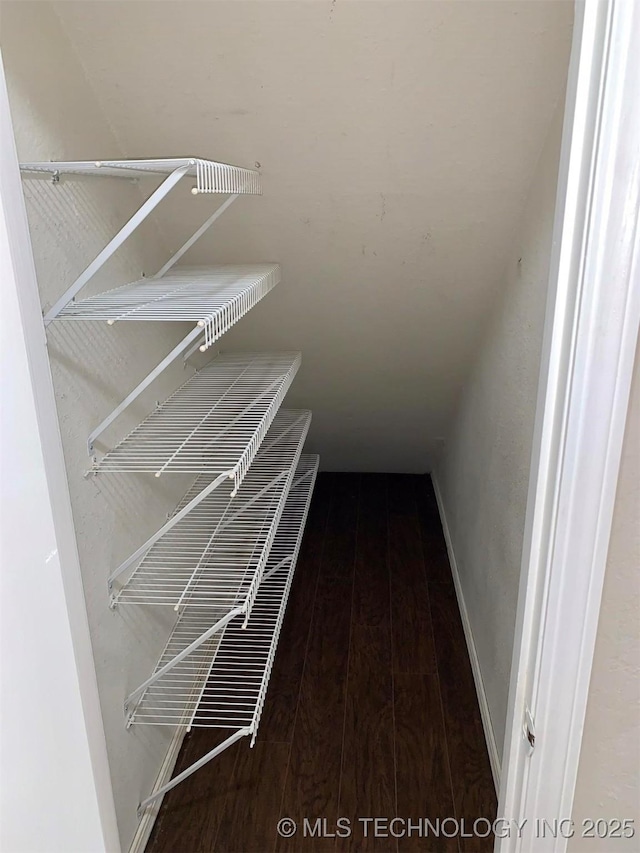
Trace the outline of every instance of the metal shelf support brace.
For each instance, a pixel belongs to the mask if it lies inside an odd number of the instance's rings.
[[[135,704],[145,690],[163,676],[186,657],[194,651],[216,633],[224,627],[234,618],[244,612],[244,608],[238,606],[220,619],[210,628],[172,659],[159,669],[128,696],[124,704],[125,714]]]
[[[94,276],[125,241],[138,227],[189,170],[189,166],[182,166],[173,171],[152,194],[81,274],[76,280],[49,310],[44,317],[45,326],[49,325],[84,286]]]
[[[233,476],[233,471],[222,473],[208,485],[177,513],[173,516],[141,546],[116,569],[108,578],[108,588],[110,593],[112,589],[113,581],[138,559],[144,555],[158,539],[171,529],[208,495],[225,480]],[[118,602],[114,600],[112,606]]]
[[[89,456],[94,456],[94,442],[145,389],[174,361],[178,358],[189,345],[199,347],[199,339],[204,336],[204,330],[199,325],[192,330],[180,342],[122,401],[90,434],[87,441],[87,448]]]
[[[197,349],[204,350],[203,343],[200,339],[206,334],[203,328],[199,325],[190,332],[147,376],[90,434],[88,440],[88,453],[91,457],[94,452],[94,442],[98,437],[163,371],[189,347],[183,358],[185,362]],[[157,280],[167,273],[194,244],[232,204],[238,198],[238,194],[233,194],[226,199],[203,224],[164,265],[152,278]],[[63,309],[69,300],[67,298],[64,304],[56,303],[58,313]],[[171,178],[175,171],[163,184],[159,189]],[[73,284],[72,289],[77,285]]]
[[[141,802],[137,812],[139,818],[141,818],[146,807],[183,781],[238,740],[253,733],[251,728],[241,728],[224,741],[188,768]]]
[[[221,204],[205,222],[164,265],[152,278],[156,279],[160,278],[168,272],[192,246],[230,206],[238,198],[238,194],[234,194],[229,196],[222,205]]]

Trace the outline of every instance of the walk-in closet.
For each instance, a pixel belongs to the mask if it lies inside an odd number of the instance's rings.
[[[568,0],[415,0],[186,0],[1,3],[0,42],[57,416],[51,434],[64,450],[64,482],[53,503],[72,531],[63,556],[81,613],[73,645],[90,677],[81,700],[99,722],[87,735],[101,792],[100,821],[115,850],[156,853],[266,853],[270,851],[491,851],[500,779],[574,7]],[[67,818],[79,824],[92,813],[73,796]]]

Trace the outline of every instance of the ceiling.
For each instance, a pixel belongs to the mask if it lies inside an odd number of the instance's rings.
[[[67,2],[54,4],[126,157],[195,155],[250,166],[259,161],[265,195],[241,198],[187,256],[193,263],[275,260],[283,265],[283,283],[223,339],[225,348],[301,348],[304,362],[287,403],[314,409],[311,445],[322,453],[325,469],[425,471],[436,442],[442,437],[495,295],[500,288],[509,247],[555,107],[563,95],[570,46],[573,6],[572,2],[357,0],[236,0],[229,2]],[[160,223],[169,248],[176,248],[217,203],[182,188],[163,208]],[[114,151],[76,151],[77,158],[108,159]]]

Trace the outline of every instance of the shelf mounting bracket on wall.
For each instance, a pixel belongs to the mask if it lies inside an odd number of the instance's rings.
[[[130,393],[89,435],[87,444],[89,457],[94,454],[94,442],[121,413],[172,363],[189,347],[188,351],[183,357],[184,363],[197,350],[203,351],[207,347],[203,346],[205,333],[203,327],[199,325],[186,336]],[[156,280],[165,275],[229,207],[238,198],[238,194],[233,194],[226,199],[203,224],[163,266],[151,279]],[[51,320],[65,307],[69,300],[65,300]],[[63,296],[49,313],[51,313],[65,297]],[[76,287],[74,283],[70,290]],[[48,319],[45,315],[45,325]],[[115,321],[109,321],[110,325]]]
[[[164,278],[195,243],[224,213],[241,194],[261,194],[259,175],[256,171],[196,158],[176,158],[165,160],[92,161],[22,163],[20,169],[25,174],[49,174],[59,181],[60,174],[77,175],[98,175],[130,178],[167,175],[164,180],[65,292],[44,315],[45,327],[57,318],[100,319],[92,300],[75,304],[75,297],[185,175],[195,176],[197,181],[191,193],[225,193],[228,197],[150,279],[141,280],[148,283],[149,294],[146,303],[140,292],[140,282],[97,296],[97,302],[103,300],[108,304],[114,293],[123,295],[122,311],[112,310],[107,319],[109,325],[124,319],[142,319],[142,313],[158,303],[176,302],[181,292],[191,299],[190,282],[170,276],[163,282]],[[197,325],[130,393],[88,436],[87,447],[89,456],[94,456],[94,442],[122,412],[174,361],[187,350],[183,357],[184,363],[198,349],[205,351],[217,337],[211,331],[213,316],[202,316],[197,319]],[[177,317],[166,316],[162,319],[188,319],[178,313]],[[198,295],[202,296],[202,288],[195,282]],[[270,286],[277,283],[272,273]],[[230,304],[223,313],[232,313]],[[151,292],[155,282],[156,292]]]
[[[216,536],[230,526],[244,513],[253,506],[276,485],[282,480],[288,477],[289,472],[284,470],[275,477],[236,509],[235,513],[228,518],[222,519],[212,532],[207,545],[193,571],[181,594],[179,599],[174,606],[174,611],[179,611],[184,604],[199,576],[202,570],[202,564],[209,549]]]
[[[141,557],[166,533],[170,530],[215,489],[225,480],[233,476],[233,471],[222,473],[201,491],[178,512],[174,515],[161,527],[141,546],[126,559],[108,578],[108,590],[112,591],[114,581],[128,568]],[[111,601],[114,607],[115,602]]]
[[[171,693],[172,687],[161,689],[144,709],[146,699],[140,696],[140,687],[127,701],[137,698],[137,706],[130,718],[131,724],[169,724],[182,726],[188,731],[194,727],[211,727],[235,730],[232,734],[171,780],[155,789],[138,807],[138,817],[142,817],[146,808],[243,737],[250,737],[252,747],[256,738],[278,641],[297,560],[318,466],[318,457],[302,457],[269,558],[270,562],[261,584],[255,614],[247,627],[238,620],[229,620],[217,643],[201,653],[192,684],[188,671],[179,679],[182,691],[188,684],[182,707],[177,694]],[[189,626],[197,633],[196,642],[201,649],[213,630],[208,628],[206,615],[193,615],[191,611],[185,613],[185,654],[194,652],[194,642],[186,643],[193,634]],[[246,641],[252,650],[252,666],[246,669]],[[169,668],[165,665],[152,676],[155,682]],[[179,663],[179,654],[167,662],[173,667]],[[177,679],[174,671],[170,684]],[[166,649],[172,648],[170,638]]]
[[[196,242],[213,224],[231,205],[239,196],[238,194],[231,194],[211,215],[174,254],[152,278],[158,279],[165,275]]]
[[[159,539],[167,533],[223,482],[234,477],[235,471],[232,469],[221,474],[199,492],[174,515],[169,518],[151,537],[114,570],[108,579],[108,592],[112,594],[114,581],[132,565],[138,560],[142,558]],[[234,515],[224,521],[215,532],[219,532],[230,524],[287,474],[284,471],[275,477],[249,500],[237,507]],[[256,459],[260,459],[268,450],[274,447],[299,426],[305,420],[306,412],[299,416],[287,427],[278,433],[276,438],[267,442],[263,441]],[[118,604],[114,596],[111,602],[112,609]],[[247,406],[247,411],[254,407],[256,400]],[[235,489],[230,496],[235,497]],[[174,609],[179,609],[177,604]]]
[[[166,175],[165,179],[66,291],[44,315],[45,327],[51,323],[139,226],[185,175],[195,176],[197,181],[191,193],[224,193],[230,196],[169,260],[153,278],[161,278],[188,250],[224,212],[240,194],[261,194],[259,175],[256,171],[192,157],[157,160],[42,162],[20,163],[20,170],[26,174],[50,174],[55,184],[59,182],[61,174],[76,175],[99,175],[131,178]]]
[[[204,330],[197,325],[167,355],[158,364],[101,422],[89,435],[87,441],[87,454],[93,458],[95,450],[94,444],[97,439],[146,389],[163,372],[180,356],[189,345],[193,345],[192,353],[201,346],[201,342],[204,338]]]
[[[107,320],[110,325],[119,320],[134,320],[151,312],[168,320],[197,319],[196,325],[90,434],[87,443],[88,454],[93,457],[95,441],[151,384],[163,372],[183,353],[184,361],[197,350],[205,351],[279,280],[279,268],[275,265],[254,265],[249,268],[228,266],[216,267],[186,277],[186,284],[180,275],[164,278],[174,264],[232,203],[239,196],[235,195],[228,198],[153,278],[118,289],[102,297],[96,297],[96,301],[102,300],[102,306],[116,304],[119,297],[124,304],[135,306]],[[72,316],[88,319],[92,317],[93,298],[77,305]],[[191,307],[186,317],[179,302],[181,295],[191,300]],[[140,298],[138,287],[144,288],[146,295]],[[226,279],[226,283],[217,285],[217,278]],[[196,306],[192,291],[201,304]],[[99,316],[104,317],[105,309]]]
[[[181,773],[176,776],[168,783],[143,800],[141,802],[137,810],[137,815],[140,820],[147,806],[161,797],[170,790],[175,787],[234,743],[244,737],[251,735],[252,730],[248,727],[237,730],[225,740]]]
[[[187,173],[189,166],[182,166],[172,171],[169,175],[151,195],[80,275],[75,281],[44,315],[45,326],[49,325],[88,282],[104,265],[126,240],[139,226]]]
[[[137,687],[126,699],[124,705],[124,710],[127,717],[127,729],[131,724],[131,719],[135,710],[135,705],[146,689],[155,683],[189,655],[195,651],[205,642],[227,625],[231,620],[245,612],[245,607],[236,607],[213,624],[208,630],[203,633],[188,646],[157,670],[144,682]]]

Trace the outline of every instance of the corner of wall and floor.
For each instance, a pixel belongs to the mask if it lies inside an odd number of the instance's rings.
[[[441,521],[459,609],[473,675],[494,785],[497,795],[500,785],[501,760],[492,724],[490,710],[475,642],[455,554],[454,546],[447,520],[446,512],[438,482],[437,477],[433,471],[431,476]]]

